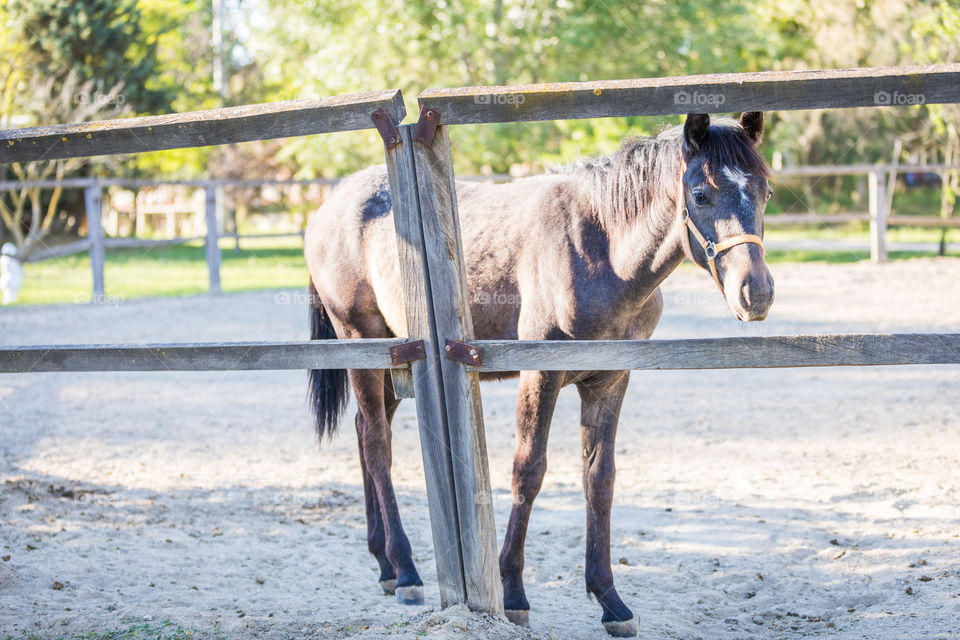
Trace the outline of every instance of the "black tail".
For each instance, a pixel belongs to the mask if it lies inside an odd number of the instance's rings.
[[[341,416],[346,408],[349,394],[347,370],[319,369],[309,371],[309,399],[315,419],[318,436],[321,440],[325,434],[331,439],[335,432]],[[337,339],[337,336],[311,279],[309,286],[309,313],[311,329],[311,340]]]

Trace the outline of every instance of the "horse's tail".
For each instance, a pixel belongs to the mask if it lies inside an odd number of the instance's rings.
[[[331,439],[335,432],[341,416],[346,408],[349,394],[348,375],[346,370],[316,369],[309,371],[309,399],[315,420],[318,436],[321,440],[325,434]],[[309,286],[309,314],[311,329],[311,340],[337,339],[337,336],[311,278]]]

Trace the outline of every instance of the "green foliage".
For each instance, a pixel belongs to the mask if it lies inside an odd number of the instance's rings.
[[[150,112],[168,110],[174,95],[170,88],[160,88],[154,80],[160,71],[156,53],[157,33],[146,33],[141,25],[142,13],[136,0],[10,0],[7,9],[13,31],[22,43],[27,53],[25,60],[34,71],[42,75],[60,77],[73,70],[81,81],[94,80],[99,92],[106,92],[122,82],[124,97],[135,111]]]

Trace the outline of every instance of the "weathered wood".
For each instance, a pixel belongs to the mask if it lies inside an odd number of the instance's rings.
[[[818,214],[802,213],[798,214],[786,213],[779,214],[768,214],[764,216],[764,224],[766,227],[777,226],[800,225],[845,224],[850,222],[859,221],[865,222],[870,220],[870,213],[834,213]]]
[[[105,261],[105,254],[104,235],[101,218],[102,212],[102,186],[91,186],[86,188],[84,192],[88,239],[90,243],[90,263],[92,272],[93,288],[93,302],[103,301],[105,297],[105,283],[104,279]]]
[[[91,243],[88,237],[83,239],[47,248],[33,252],[23,262],[34,262],[58,258],[78,253],[89,251]]]
[[[382,107],[396,120],[402,120],[405,114],[402,96],[398,89],[374,92],[232,107],[202,111],[74,124],[66,124],[0,131],[0,164],[27,161],[129,153],[214,145],[371,128],[370,112]]]
[[[901,215],[902,216],[890,216],[887,220],[888,226],[907,226],[937,228],[960,228],[960,218],[946,218],[927,216],[923,216]]]
[[[659,340],[537,341],[471,340],[483,350],[483,365],[468,368],[475,371],[560,370],[652,370],[914,365],[931,364],[960,364],[960,333],[846,334]],[[127,345],[36,345],[0,347],[0,373],[107,371],[193,371],[335,369],[392,369],[389,349],[406,341],[402,338],[382,339],[275,342],[139,344]]]
[[[206,225],[205,244],[205,254],[209,277],[209,292],[214,295],[221,292],[220,270],[221,264],[221,255],[218,230],[216,187],[205,187],[205,221]]]
[[[921,99],[924,104],[960,102],[960,63],[925,66],[721,74],[679,77],[440,89],[425,90],[418,98],[419,104],[440,111],[442,124],[509,122],[623,116],[684,114],[690,112],[768,111],[876,106],[891,106]]]
[[[466,586],[461,558],[462,552],[455,484],[441,374],[441,348],[438,341],[425,254],[413,151],[413,125],[398,126],[401,143],[385,150],[388,169],[403,293],[408,340],[424,340],[426,358],[410,362],[417,413],[441,603],[443,607],[466,601]]]
[[[220,235],[221,238],[236,239],[262,239],[285,238],[291,238],[296,237],[303,238],[305,232],[301,231],[295,232],[286,232],[268,233],[248,234],[226,233]]]
[[[391,381],[395,397],[399,399],[407,399],[416,397],[414,380],[411,368],[408,364],[407,366],[397,367],[390,370]]]
[[[483,371],[552,370],[642,370],[772,368],[936,364],[960,364],[960,333],[944,334],[846,334],[658,340],[530,341],[479,340],[470,342],[483,349],[483,364],[472,369]]]
[[[888,259],[886,245],[887,219],[885,188],[886,184],[884,174],[877,171],[869,173],[870,242],[871,252],[871,261],[877,264],[886,263]]]
[[[195,236],[193,237],[178,237],[163,239],[129,238],[124,237],[116,238],[105,238],[105,245],[107,249],[120,248],[151,248],[165,246],[184,244],[205,240],[205,236]]]
[[[331,369],[388,369],[392,367],[389,348],[406,341],[402,339],[372,339],[368,340],[336,340],[314,341],[126,345],[48,345],[0,347],[0,373],[70,372],[91,371],[201,371]]]
[[[276,186],[308,186],[317,184],[327,186],[333,186],[339,183],[339,178],[290,179],[286,180],[270,179],[242,179],[238,180],[224,179],[156,179],[115,177],[117,178],[73,178],[15,181],[0,181],[0,190],[19,188],[53,188],[59,186],[63,188],[82,188],[95,184],[106,186],[116,186],[128,188],[145,188],[159,186],[182,186],[203,188],[211,186],[218,186],[244,188],[253,188],[267,185]]]
[[[444,400],[448,419],[450,450],[452,456],[467,604],[472,610],[503,613],[503,598],[500,578],[485,436],[478,374],[468,371],[460,364],[444,357],[441,361]],[[437,336],[443,340],[470,340],[473,333],[459,225],[450,142],[447,127],[439,126],[435,133],[430,147],[418,144],[413,147],[426,261]]]

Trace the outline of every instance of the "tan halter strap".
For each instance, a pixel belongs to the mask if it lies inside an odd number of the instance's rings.
[[[716,265],[716,260],[719,254],[728,249],[741,244],[751,243],[760,246],[762,253],[766,255],[762,239],[754,234],[740,234],[727,238],[715,243],[707,239],[696,226],[690,216],[685,203],[685,196],[683,188],[683,175],[686,169],[682,167],[681,174],[680,191],[677,203],[677,208],[682,225],[681,244],[688,258],[695,263],[697,262],[693,254],[689,239],[689,234],[693,235],[702,248],[708,265],[708,269],[721,292],[723,288]]]

